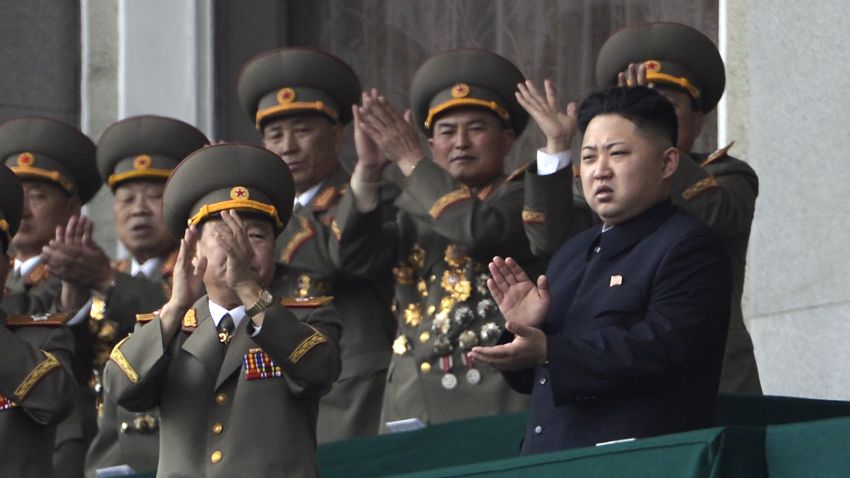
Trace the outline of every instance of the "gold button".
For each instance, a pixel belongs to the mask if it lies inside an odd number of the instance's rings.
[[[222,458],[222,452],[217,450],[211,454],[211,462],[215,464],[220,462]]]
[[[215,423],[212,429],[213,433],[217,435],[221,433],[223,429],[223,425],[220,423]]]
[[[218,405],[224,405],[227,401],[228,398],[226,393],[220,393],[215,396],[215,400]]]
[[[420,368],[421,372],[425,373],[429,373],[431,369],[431,364],[427,362],[423,362],[422,364],[421,362]]]
[[[427,343],[430,339],[430,334],[428,331],[424,331],[420,334],[419,339],[422,344]]]

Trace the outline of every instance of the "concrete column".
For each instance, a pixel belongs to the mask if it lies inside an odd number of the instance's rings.
[[[212,1],[206,0],[81,0],[82,29],[81,124],[83,129],[95,142],[107,126],[116,120],[139,114],[153,114],[174,117],[195,125],[209,135],[212,129],[212,86],[213,82],[212,41]],[[86,213],[96,221],[95,239],[109,252],[119,256],[124,254],[115,238],[112,211],[112,195],[105,187],[88,206]]]
[[[721,19],[721,30],[725,30],[728,73],[728,101],[721,129],[740,146],[732,151],[747,160],[760,175],[760,191],[750,244],[747,276],[745,312],[754,341],[764,390],[770,394],[850,400],[850,346],[850,300],[847,271],[850,266],[850,207],[847,184],[850,173],[850,163],[846,157],[850,104],[850,81],[846,59],[846,33],[850,25],[850,4],[842,0],[728,0],[720,2],[727,14]]]

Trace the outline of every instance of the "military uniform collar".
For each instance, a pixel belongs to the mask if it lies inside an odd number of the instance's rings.
[[[161,272],[161,267],[165,259],[161,257],[155,257],[144,261],[146,262],[140,264],[134,257],[131,261],[130,268],[131,275],[136,276],[140,273],[149,279],[155,279],[157,275]]]
[[[340,166],[331,176],[306,191],[299,196],[296,205],[300,204],[310,208],[313,212],[319,212],[327,210],[344,191],[349,179],[347,174]],[[302,202],[301,196],[309,193],[312,191],[311,195]]]
[[[243,304],[233,309],[229,310],[209,299],[208,301],[210,314],[217,328],[225,313],[230,315],[234,322],[234,327],[237,328],[246,314],[246,310]]]
[[[20,277],[26,278],[42,263],[42,258],[39,254],[26,260],[22,261],[16,258],[14,260],[14,270],[19,273]]]

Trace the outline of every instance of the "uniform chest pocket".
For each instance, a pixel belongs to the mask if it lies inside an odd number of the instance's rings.
[[[640,310],[642,306],[641,293],[641,288],[636,286],[616,286],[609,288],[602,293],[598,299],[595,309],[598,314],[622,312],[623,313],[636,312]]]

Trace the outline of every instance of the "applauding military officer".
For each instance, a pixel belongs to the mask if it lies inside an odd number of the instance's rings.
[[[61,281],[50,274],[41,256],[43,249],[55,235],[57,226],[65,226],[72,217],[79,215],[81,206],[90,200],[100,188],[101,182],[95,165],[95,146],[84,134],[70,125],[54,120],[27,117],[10,120],[0,125],[0,158],[22,181],[24,192],[24,202],[21,226],[12,243],[15,266],[6,283],[7,293],[2,304],[7,313],[42,313],[51,309],[60,295]]]
[[[382,96],[367,94],[355,120],[355,138],[358,148],[358,161],[350,183],[356,202],[337,217],[343,240],[357,231],[364,236],[362,248],[346,258],[358,262],[394,255],[396,284],[395,306],[399,324],[382,412],[383,422],[415,418],[425,423],[436,423],[527,408],[527,398],[510,390],[495,370],[470,359],[468,353],[474,345],[493,343],[505,324],[486,286],[488,261],[496,254],[514,253],[525,266],[534,262],[521,220],[523,189],[519,174],[506,177],[503,171],[504,161],[516,137],[525,127],[528,117],[514,98],[514,89],[523,76],[513,64],[501,56],[483,50],[457,50],[439,54],[423,64],[414,77],[411,92],[414,122],[427,136],[433,160],[425,159],[415,130]],[[370,208],[376,201],[369,186],[378,176],[387,159],[396,163],[408,180],[396,203],[400,211],[396,221],[384,228]]]
[[[73,351],[73,336],[64,324],[61,317],[41,315],[7,315],[0,310],[0,448],[4,451],[0,462],[0,476],[7,477],[35,476],[48,478],[54,476],[52,461],[56,423],[72,409],[76,395],[76,385],[70,368]],[[5,279],[9,271],[7,248],[21,221],[23,193],[15,174],[4,166],[0,166],[0,264],[0,279]]]
[[[315,461],[315,429],[319,396],[329,389],[340,373],[338,343],[341,326],[335,310],[315,300],[284,300],[290,310],[269,292],[275,265],[274,240],[288,221],[294,197],[292,175],[278,156],[262,148],[237,143],[207,147],[189,156],[175,169],[166,187],[164,199],[165,220],[174,235],[183,237],[174,270],[172,295],[153,320],[115,347],[103,375],[107,393],[129,410],[147,410],[158,405],[162,416],[158,476],[259,476],[317,476]]]
[[[278,259],[283,265],[283,276],[275,280],[285,295],[296,297],[334,295],[334,303],[344,322],[344,333],[341,340],[342,370],[339,380],[321,402],[318,426],[319,443],[377,433],[381,403],[395,329],[395,322],[390,310],[393,283],[388,264],[372,263],[365,267],[339,267],[334,259],[338,247],[347,248],[348,240],[341,243],[330,240],[335,230],[334,219],[341,204],[350,203],[351,195],[346,191],[349,180],[338,159],[344,136],[344,127],[352,118],[351,106],[360,100],[360,83],[353,71],[339,59],[321,51],[299,48],[289,48],[264,53],[246,66],[239,80],[239,95],[245,109],[262,133],[265,147],[278,155],[290,166],[295,183],[296,206],[292,219],[278,239]],[[375,212],[378,216],[394,210],[385,200]]]
[[[115,195],[113,208],[117,235],[131,255],[130,259],[119,261],[111,267],[100,250],[86,249],[71,257],[75,262],[71,267],[105,279],[97,291],[99,297],[94,300],[89,328],[96,338],[94,377],[99,384],[100,373],[115,343],[127,335],[139,317],[140,326],[154,317],[151,312],[161,307],[170,294],[172,272],[177,254],[177,243],[165,225],[162,213],[162,201],[165,182],[173,168],[185,157],[209,143],[204,134],[192,126],[176,119],[154,116],[137,116],[114,123],[102,133],[97,146],[97,162],[102,177]],[[86,460],[86,475],[93,478],[97,469],[127,464],[137,472],[153,471],[157,465],[159,416],[157,410],[135,413],[116,406],[115,401],[106,399],[98,409],[98,433],[91,445]]]
[[[704,34],[685,25],[659,22],[626,28],[612,35],[603,46],[597,59],[596,76],[600,84],[611,85],[618,82],[622,85],[651,84],[675,106],[679,127],[677,148],[685,154],[673,179],[673,201],[712,229],[725,243],[731,258],[733,274],[733,303],[720,386],[721,392],[760,393],[761,389],[751,339],[743,321],[741,306],[748,243],[758,190],[758,177],[749,165],[728,155],[731,144],[711,154],[692,152],[694,142],[701,132],[705,114],[713,110],[723,93],[725,85],[725,71],[722,59],[716,47]]]

